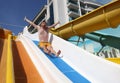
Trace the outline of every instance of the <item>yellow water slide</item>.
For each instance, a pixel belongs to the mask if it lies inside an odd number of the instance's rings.
[[[11,43],[10,45],[11,41],[10,42],[12,32],[8,30],[4,29],[0,29],[0,83],[14,83],[14,79],[13,64],[12,58],[11,47]]]
[[[43,80],[36,69],[34,65],[29,57],[27,52],[26,51],[24,47],[20,41],[17,41],[13,40],[12,32],[8,30],[4,29],[0,29],[0,83],[22,83],[20,82],[25,83],[43,83]]]
[[[94,31],[103,29],[113,27],[111,28],[116,28],[120,23],[120,0],[116,0],[99,8],[91,12],[76,19],[56,29],[51,29],[50,32],[62,38],[67,39],[72,36],[79,35],[77,36],[81,35],[84,35],[86,33],[92,32]]]

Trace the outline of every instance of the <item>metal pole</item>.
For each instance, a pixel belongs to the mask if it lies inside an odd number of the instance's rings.
[[[84,37],[92,40],[100,43],[104,46],[107,45],[115,48],[120,49],[120,37],[117,37],[109,35],[105,35],[98,33],[93,32],[91,33],[85,34],[85,36]]]
[[[78,0],[79,12],[80,16],[82,16],[81,7],[80,0]]]

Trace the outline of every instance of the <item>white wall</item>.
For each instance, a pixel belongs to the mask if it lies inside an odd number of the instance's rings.
[[[54,10],[54,15],[55,19],[54,17],[55,22],[60,21],[62,23],[59,25],[63,25],[69,21],[67,10],[67,0],[53,0]]]

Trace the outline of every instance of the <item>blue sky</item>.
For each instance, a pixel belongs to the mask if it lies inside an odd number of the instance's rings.
[[[32,20],[38,13],[43,6],[45,3],[46,5],[46,0],[0,0],[0,26],[2,26],[4,28],[11,30],[16,34],[19,32],[21,32],[23,30],[23,26],[29,25],[25,22],[23,21],[25,20],[23,20],[26,15],[29,19],[30,19]],[[11,24],[14,25],[18,25],[16,26],[10,26]],[[7,24],[9,25],[6,25]]]
[[[23,21],[25,20],[23,20],[26,15],[31,21],[34,17],[35,17],[46,2],[48,0],[0,0],[0,26],[2,26],[4,28],[12,30],[13,33],[17,34],[17,33],[22,31],[24,26],[29,25],[25,22]],[[101,30],[100,32],[113,34],[113,30],[114,30],[114,34],[117,35],[115,34],[119,34],[118,29],[120,32],[120,28],[116,29],[113,29]],[[112,0],[95,0],[93,1],[98,1],[102,3],[107,3]],[[11,24],[14,25],[18,25],[16,26],[10,26]],[[120,38],[120,35],[119,36]]]
[[[112,0],[93,0],[96,1],[100,2],[104,4],[105,4],[111,1]]]

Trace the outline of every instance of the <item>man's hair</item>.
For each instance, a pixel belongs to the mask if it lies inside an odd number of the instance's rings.
[[[46,24],[46,21],[44,20],[40,23],[40,27],[42,23],[45,22]]]
[[[42,22],[46,22],[44,19]]]

